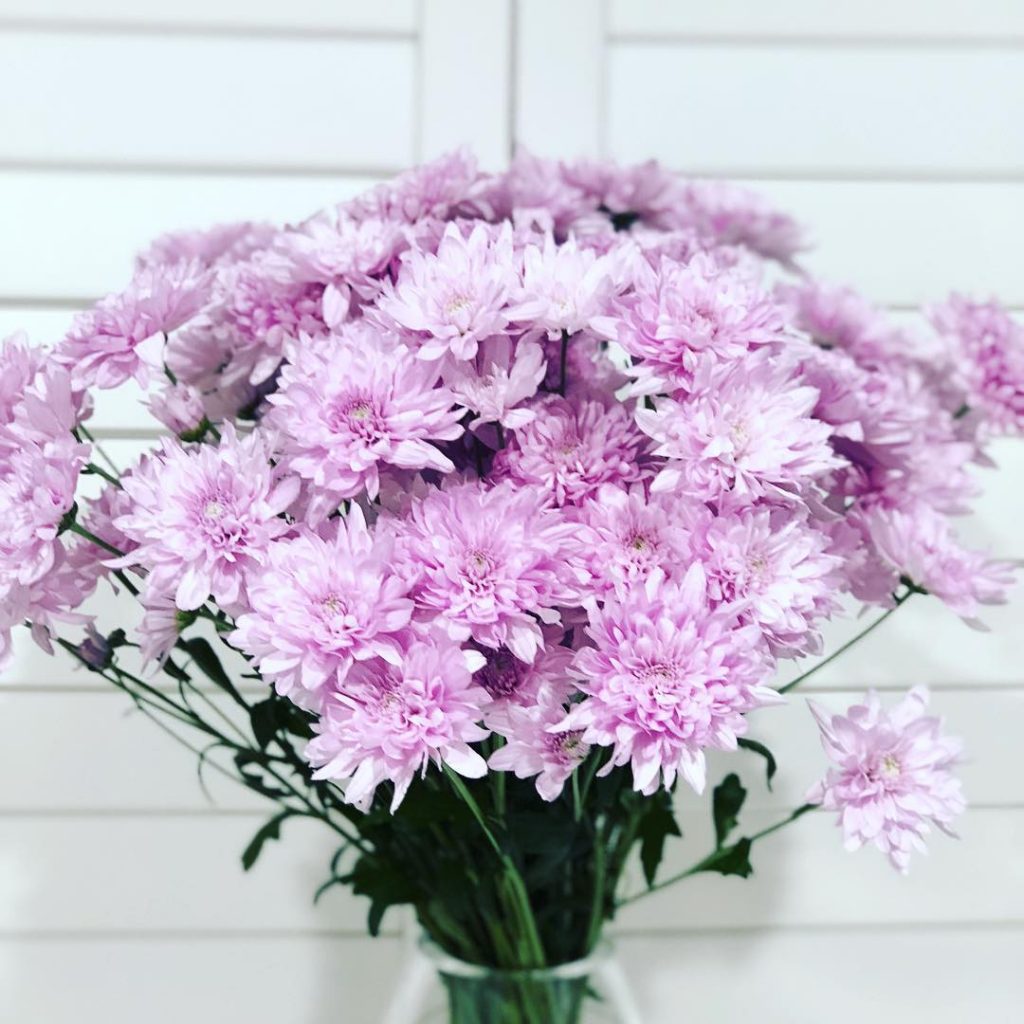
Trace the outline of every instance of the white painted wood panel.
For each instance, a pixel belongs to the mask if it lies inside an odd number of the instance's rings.
[[[860,173],[933,176],[973,173],[1020,175],[1024,170],[1024,133],[1012,130],[1024,101],[1024,50],[876,49],[835,45],[827,48],[618,43],[611,48],[608,61],[608,155],[636,161],[656,156],[692,172],[728,176],[747,171],[799,175]]]
[[[366,901],[341,889],[332,890],[314,908],[311,894],[324,879],[334,847],[330,832],[316,821],[286,821],[281,842],[269,844],[251,873],[242,874],[239,857],[264,815],[125,816],[13,816],[0,818],[3,896],[0,906],[0,934],[94,931],[220,931],[359,932],[364,926]],[[622,928],[658,931],[752,927],[1024,922],[1024,809],[970,809],[959,823],[962,841],[934,838],[930,856],[918,858],[909,877],[899,876],[876,850],[848,854],[830,817],[814,813],[755,847],[752,857],[756,873],[749,880],[711,875],[692,879],[624,910],[617,921]],[[684,841],[666,850],[665,876],[704,857],[713,845],[707,813],[683,815]],[[780,818],[779,812],[752,811],[741,817],[741,829],[750,833]],[[387,921],[389,929],[401,926],[401,915]]]
[[[90,173],[55,171],[0,171],[0,228],[5,239],[18,239],[18,244],[0,248],[0,296],[35,300],[60,298],[93,299],[124,286],[130,278],[134,254],[163,232],[210,227],[215,224],[241,220],[299,221],[326,206],[354,196],[374,184],[374,178],[344,176],[291,176],[287,175],[225,176],[210,174],[182,175],[151,173]]]
[[[898,0],[860,0],[856,3],[822,3],[818,0],[717,0],[713,3],[701,3],[694,0],[667,3],[662,0],[609,0],[609,31],[615,36],[732,36],[749,41],[770,44],[775,37],[805,38],[812,44],[827,39],[842,39],[851,35],[866,39],[885,40],[895,38],[916,43],[937,38],[949,41],[969,43],[976,39],[1010,42],[1024,37],[1024,7],[1016,0]]]
[[[130,164],[177,166],[258,165],[280,168],[398,168],[414,159],[415,46],[409,39],[288,39],[154,35],[140,44],[113,34],[0,31],[0,161],[113,165]]]
[[[419,96],[421,119],[419,127],[419,155],[428,158],[461,146],[471,147],[484,166],[495,171],[508,161],[510,130],[511,48],[510,35],[513,0],[490,0],[486,4],[473,0],[424,0],[422,23]]]
[[[1012,1024],[1024,992],[1018,968],[1024,928],[972,927],[960,928],[770,931],[619,937],[623,967],[634,986],[645,1024],[677,1024],[682,1020],[740,1022],[754,1011],[761,1024],[858,1024],[895,1017],[908,1024],[961,1024],[965,1020]],[[0,985],[10,1022],[89,1024],[82,1007],[102,1007],[104,1024],[176,1024],[195,1017],[198,1008],[227,1023],[277,1021],[294,1024],[368,1024],[380,1020],[393,987],[376,980],[395,976],[404,960],[406,945],[397,939],[359,940],[347,937],[284,937],[251,935],[226,937],[96,938],[86,942],[57,938],[0,940]],[[858,982],[851,985],[850,965],[856,965]]]
[[[374,1024],[381,1020],[394,987],[389,982],[401,969],[406,945],[396,938],[363,939],[353,936],[269,936],[244,934],[228,936],[147,937],[111,938],[100,935],[84,940],[48,937],[42,940],[0,939],[0,1019],[6,1024],[176,1024],[193,1020],[201,1024]]]
[[[313,906],[313,893],[328,876],[337,837],[321,823],[307,818],[284,822],[281,841],[268,843],[255,867],[244,874],[239,858],[257,829],[272,815],[251,813],[242,815],[38,816],[0,818],[0,933],[224,931],[365,932],[367,901],[338,886]],[[393,929],[399,922],[398,917],[386,923]]]
[[[269,0],[248,0],[244,4],[231,0],[176,0],[172,5],[160,0],[4,0],[0,7],[0,24],[25,23],[105,27],[130,26],[141,28],[176,26],[244,30],[260,29],[284,32],[305,29],[345,31],[379,31],[383,33],[411,33],[416,29],[418,0],[383,0],[369,4],[363,0],[294,0],[287,4]]]
[[[270,811],[271,804],[209,768],[204,774],[210,800],[197,783],[196,758],[136,712],[127,697],[110,687],[108,692],[0,692],[0,815],[72,811],[78,814],[97,812]],[[948,731],[964,738],[967,754],[961,774],[972,805],[1024,805],[1024,787],[1017,766],[1019,737],[1024,734],[1024,687],[994,692],[939,691],[932,696],[932,711],[946,718]],[[764,762],[754,754],[713,756],[709,777],[718,780],[728,771],[738,771],[748,787],[751,807],[780,808],[800,804],[808,788],[827,768],[817,729],[800,693],[795,692],[788,706],[763,710],[750,717],[750,735],[769,745],[781,764],[771,794],[764,788]],[[836,713],[862,697],[862,691],[840,691],[814,697]],[[708,802],[686,796],[686,786],[679,787],[688,813]],[[238,719],[229,701],[217,699],[217,706]],[[178,733],[195,743],[202,738],[181,728]]]

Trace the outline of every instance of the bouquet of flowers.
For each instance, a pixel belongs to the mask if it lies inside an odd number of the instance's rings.
[[[324,889],[343,884],[368,897],[371,932],[391,905],[408,904],[431,942],[462,962],[526,973],[586,957],[621,904],[701,871],[748,876],[754,843],[814,807],[837,813],[848,848],[873,843],[902,871],[932,825],[946,832],[964,804],[954,770],[959,754],[919,688],[888,710],[874,694],[841,716],[811,705],[831,768],[789,817],[760,833],[735,838],[744,791],[735,773],[712,782],[716,847],[680,876],[658,878],[678,786],[706,789],[705,751],[753,750],[773,773],[774,754],[748,734],[748,721],[822,666],[821,622],[854,605],[878,607],[882,619],[916,595],[933,595],[972,624],[983,605],[1004,600],[1014,567],[959,545],[949,516],[966,511],[988,438],[1024,427],[1024,331],[998,304],[956,297],[929,311],[929,330],[904,330],[851,291],[815,281],[798,265],[802,233],[791,219],[731,185],[686,182],[658,167],[547,162],[522,153],[505,174],[485,174],[458,152],[290,227],[250,222],[163,237],[139,257],[131,284],[75,318],[64,338],[48,350],[12,336],[0,348],[0,655],[8,654],[12,629],[23,624],[46,650],[65,650],[225,771],[278,806],[242,856],[246,868],[292,816],[319,818],[339,843]],[[114,466],[88,429],[95,391],[138,383],[166,436],[132,466]],[[577,1021],[586,986],[560,1004],[543,1003],[524,979],[491,1015],[451,1002],[458,1021]],[[138,613],[100,627],[82,606],[101,583],[138,600]],[[628,898],[621,884],[637,854],[644,887]],[[811,667],[778,676],[781,662],[811,658]],[[222,690],[231,713],[207,698],[211,684]]]

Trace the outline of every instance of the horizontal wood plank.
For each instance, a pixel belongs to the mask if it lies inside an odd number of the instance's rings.
[[[144,163],[172,166],[245,165],[327,168],[401,167],[414,159],[415,45],[409,40],[318,38],[283,40],[256,38],[152,36],[128,45],[120,37],[77,33],[0,31],[0,90],[4,130],[0,138],[0,162]],[[353,97],[365,95],[372,82],[372,101],[353,102]]]
[[[293,31],[297,29],[395,33],[411,33],[416,29],[418,0],[387,0],[381,3],[366,3],[361,0],[296,0],[286,5],[270,0],[250,0],[243,4],[230,0],[177,0],[173,5],[157,0],[5,0],[0,17],[0,25],[27,23],[60,27],[69,25],[88,26],[98,29],[127,26],[142,30],[171,26],[216,29]]]
[[[882,0],[862,0],[854,4],[824,4],[817,0],[775,0],[771,4],[755,0],[716,0],[715,4],[666,3],[661,0],[611,0],[609,7],[609,30],[614,36],[627,38],[638,35],[663,37],[722,36],[771,43],[773,38],[843,39],[855,36],[870,40],[899,39],[909,41],[940,39],[966,42],[981,39],[1024,38],[1024,10],[1016,0],[900,0],[899,4]]]
[[[718,45],[657,46],[621,42],[611,47],[608,60],[608,134],[610,155],[635,161],[655,156],[696,173],[733,175],[749,167],[753,173],[893,173],[1024,174],[1024,134],[1009,130],[1019,111],[1018,98],[1024,90],[1024,50],[933,51],[914,48],[871,50],[849,47],[811,48],[790,46],[750,49]]]
[[[681,991],[688,1018],[729,1021],[744,1019],[756,1002],[758,1019],[766,1024],[858,1024],[878,1016],[879,1006],[907,1021],[959,1024],[966,1019],[1011,1024],[1012,1009],[1024,996],[1017,967],[1024,930],[980,926],[967,928],[865,929],[847,933],[770,931],[619,937],[615,944],[646,1024],[678,1024]],[[179,1024],[200,1006],[231,1014],[226,1020],[276,1020],[308,1024],[336,1024],[341,1019],[356,1024],[380,1020],[407,959],[407,945],[399,940],[338,937],[256,937],[123,938],[0,940],[0,980],[12,1020],[67,1024],[82,1024],[82,1007],[103,1007],[104,1024]],[[61,984],[53,984],[54,964],[60,964]],[[850,964],[857,965],[858,984],[851,983]],[[434,990],[427,999],[437,1003],[441,994]]]
[[[281,842],[268,842],[257,864],[247,873],[242,870],[239,856],[270,813],[232,816],[71,817],[0,818],[0,933],[30,933],[92,930],[107,931],[324,931],[362,934],[368,902],[337,886],[314,907],[313,896],[318,886],[329,877],[329,864],[339,838],[318,821],[300,818],[283,823]],[[386,924],[397,927],[397,917]]]
[[[173,938],[110,938],[27,940],[0,940],[0,989],[4,1021],[38,1024],[138,1024],[180,1024],[184,1020],[295,1024],[368,1024],[382,1019],[404,958],[404,944],[397,938],[330,937],[194,936]],[[59,964],[59,984],[54,983],[54,964]]]
[[[293,222],[305,219],[319,209],[354,196],[375,184],[373,178],[345,176],[249,176],[136,173],[0,171],[0,217],[5,237],[17,241],[0,251],[0,298],[36,300],[90,300],[124,287],[131,277],[133,255],[165,232],[209,228],[216,224],[243,220]]]
[[[283,827],[284,842],[269,844],[252,872],[244,874],[237,859],[263,817],[72,817],[0,818],[3,900],[0,904],[0,934],[100,931],[361,931],[366,901],[334,889],[314,908],[311,894],[324,879],[334,845],[330,832],[317,822],[289,821]],[[1024,810],[969,810],[959,824],[963,839],[933,838],[930,856],[918,858],[909,877],[898,876],[876,850],[847,854],[832,820],[821,813],[809,816],[755,848],[753,879],[703,875],[626,909],[618,921],[623,928],[674,931],[681,927],[715,929],[740,927],[1024,922],[1024,859],[1016,853],[1024,842]],[[705,814],[683,817],[684,839],[666,853],[665,877],[706,855],[712,840]],[[755,811],[742,816],[741,829],[751,833],[779,818],[778,812]],[[398,916],[386,922],[392,929],[402,922]]]

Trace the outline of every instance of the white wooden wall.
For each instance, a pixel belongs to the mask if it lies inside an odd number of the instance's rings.
[[[515,138],[542,154],[657,158],[690,173],[748,180],[811,224],[820,245],[811,262],[824,273],[857,284],[901,315],[952,286],[997,294],[1024,308],[1019,242],[1024,235],[1024,5],[1015,0],[926,0],[657,2],[653,0],[383,0],[248,0],[0,0],[0,335],[23,325],[41,340],[59,337],[73,309],[125,281],[134,249],[166,229],[242,217],[295,218],[454,144],[471,143],[488,166],[501,166]],[[314,826],[295,822],[246,877],[237,856],[266,811],[246,793],[215,784],[212,806],[197,788],[190,758],[93,679],[22,644],[14,667],[0,682],[0,1022],[15,1024],[163,1024],[187,1019],[290,1024],[371,1024],[381,1013],[404,949],[397,918],[387,939],[364,938],[362,905],[338,894],[310,907],[330,846]],[[814,817],[758,848],[754,880],[707,878],[635,907],[620,923],[625,960],[652,1024],[692,1020],[790,1022],[1018,1020],[1024,989],[1024,792],[1019,755],[1024,717],[1018,602],[989,616],[995,632],[975,635],[936,605],[912,603],[852,656],[814,681],[818,698],[839,707],[868,684],[890,691],[924,681],[972,754],[963,772],[971,804],[960,843],[943,841],[902,880],[872,851],[846,856],[829,821]],[[756,732],[783,760],[775,795],[765,794],[750,761],[751,826],[796,803],[822,765],[810,719],[801,700],[758,718]],[[1024,501],[1024,451],[1006,443],[970,535],[1010,555],[1024,556],[1018,525]],[[101,412],[101,434],[125,462],[139,447],[141,418],[124,403]],[[684,800],[683,864],[703,850],[708,828],[696,801]]]

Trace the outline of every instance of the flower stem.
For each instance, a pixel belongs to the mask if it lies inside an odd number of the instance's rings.
[[[443,771],[456,792],[468,807],[504,867],[514,911],[524,932],[525,951],[528,963],[513,965],[519,967],[540,968],[545,966],[545,953],[524,881],[519,871],[510,857],[501,846],[487,822],[479,805],[460,776],[447,765],[442,765]]]
[[[721,850],[717,849],[687,869],[661,881],[638,893],[619,901],[616,907],[620,908],[629,905],[646,896],[666,888],[684,879],[692,876],[706,869],[720,856]],[[800,806],[783,819],[748,837],[751,844],[779,830],[817,807],[817,804],[808,803]]]
[[[912,590],[895,597],[893,606],[887,610],[864,629],[817,664],[778,689],[780,695],[788,692],[831,663],[861,640],[869,635],[898,610],[916,591]]]

